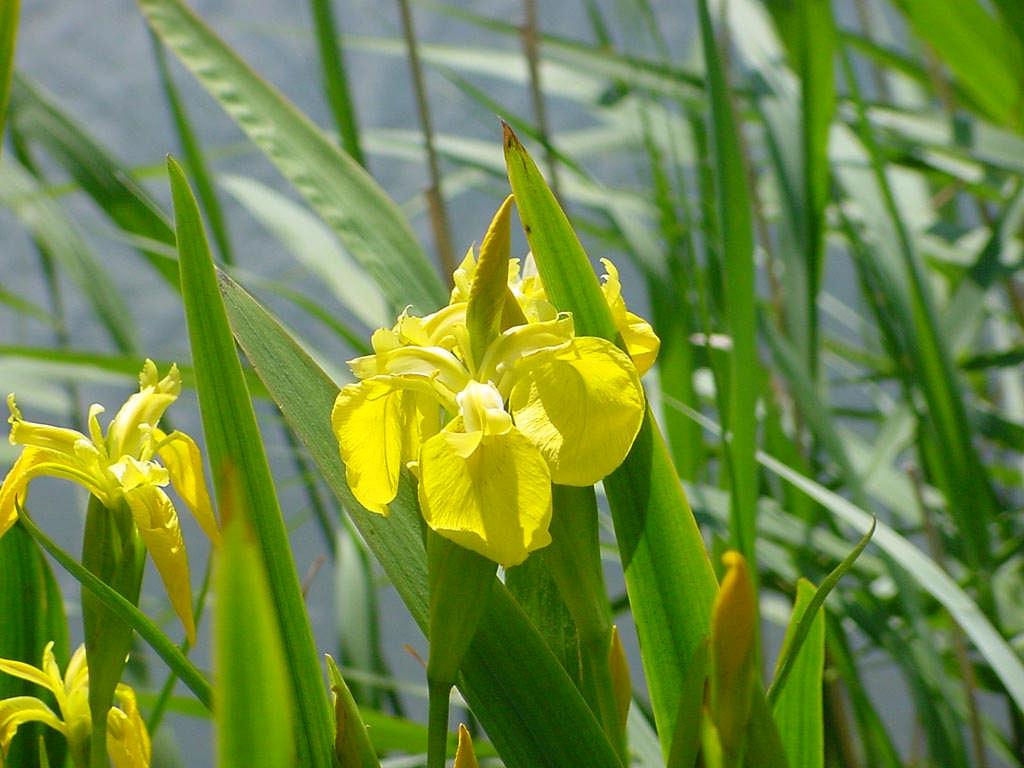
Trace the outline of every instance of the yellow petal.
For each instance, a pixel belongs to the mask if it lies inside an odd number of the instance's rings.
[[[59,695],[63,693],[63,689],[59,685],[55,687],[51,678],[46,672],[35,667],[30,664],[16,660],[0,659],[0,672],[27,681]]]
[[[188,562],[176,512],[169,498],[160,488],[153,485],[142,485],[124,493],[140,535],[163,582],[171,604],[181,620],[190,644],[195,642],[195,627],[192,612],[192,601]]]
[[[563,349],[537,355],[523,362],[514,375],[515,382],[509,398],[509,405],[517,428],[536,444],[550,465],[552,482],[577,486],[591,485],[610,473],[620,465],[629,451],[642,422],[644,410],[644,396],[636,369],[628,357],[610,342],[594,337],[579,337]]]
[[[17,519],[16,503],[24,503],[25,492],[30,481],[39,476],[52,476],[69,480],[83,486],[105,503],[109,500],[107,485],[102,476],[96,477],[100,471],[94,455],[84,455],[92,443],[79,441],[77,454],[67,454],[42,448],[26,447],[14,464],[0,487],[0,536],[4,535]],[[110,482],[116,482],[111,477]]]
[[[118,684],[115,695],[117,707],[112,707],[108,712],[107,750],[113,768],[148,768],[151,758],[151,745],[149,735],[138,709],[134,693],[130,687],[123,684]]]
[[[418,390],[405,387],[415,383],[401,380],[397,377],[378,376],[344,387],[338,395],[332,413],[332,424],[346,472],[347,481],[356,499],[366,508],[379,514],[387,514],[386,506],[396,496],[401,466],[415,457],[421,435],[436,432],[438,407],[431,397]],[[425,387],[431,386],[425,377],[419,377]]]
[[[458,743],[453,768],[479,768],[479,764],[476,758],[473,747],[471,735],[465,725],[460,723],[458,731]]]
[[[642,318],[631,312],[626,312],[626,323],[618,328],[628,353],[641,376],[651,368],[656,360],[660,347],[660,340],[649,323]]]
[[[660,346],[660,340],[649,323],[637,315],[629,311],[622,296],[618,270],[609,259],[601,259],[606,271],[602,289],[617,329],[621,335],[628,352],[641,376],[654,364]]]
[[[9,441],[12,445],[20,445],[36,447],[63,454],[74,455],[75,445],[82,440],[87,440],[86,436],[76,430],[44,424],[26,421],[22,417],[21,413],[16,404],[14,393],[7,396],[7,404],[10,411],[10,416],[8,420],[11,426]]]
[[[713,607],[711,634],[713,669],[711,684],[711,702],[712,712],[723,747],[728,753],[738,749],[749,714],[754,677],[753,660],[756,614],[756,601],[751,580],[743,556],[737,552],[731,551],[724,554],[722,560],[728,569]]]
[[[443,536],[506,567],[520,564],[529,553],[550,543],[549,526],[551,514],[550,476],[547,465],[535,446],[517,430],[511,429],[504,434],[475,437],[480,433],[461,433],[462,420],[458,417],[443,431],[425,442],[420,453],[418,490],[422,513],[428,525]],[[474,450],[467,456],[466,443],[475,439],[479,440]]]
[[[183,432],[176,431],[168,435],[157,429],[153,429],[153,436],[158,446],[157,451],[169,474],[170,481],[176,492],[189,508],[201,528],[211,541],[217,545],[220,541],[220,535],[204,477],[202,459],[198,446],[192,438]]]
[[[143,425],[155,426],[167,408],[177,399],[181,389],[181,378],[176,366],[172,365],[170,370],[164,378],[160,379],[155,364],[147,358],[139,378],[140,391],[130,396],[109,425],[107,436],[107,443],[110,456],[114,460],[124,455],[138,456],[146,432],[139,428]]]
[[[50,709],[47,705],[37,698],[29,696],[19,696],[0,700],[0,765],[3,765],[10,743],[14,737],[20,725],[29,722],[38,722],[43,723],[63,733],[65,732],[64,724]]]

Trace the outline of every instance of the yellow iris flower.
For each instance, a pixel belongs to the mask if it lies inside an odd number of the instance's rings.
[[[40,722],[62,733],[67,741],[73,764],[77,767],[86,765],[91,732],[91,719],[88,701],[88,671],[84,645],[75,650],[63,677],[56,662],[51,641],[45,647],[40,669],[19,661],[0,659],[0,671],[42,687],[51,692],[56,700],[59,715],[40,699],[30,696],[21,696],[0,700],[0,768],[2,767],[11,743],[20,725],[29,722]],[[115,694],[116,707],[111,707],[107,716],[107,749],[113,768],[146,768],[150,765],[151,749],[149,736],[137,706],[134,691],[126,684],[118,684]]]
[[[455,293],[452,304],[423,319],[403,313],[392,330],[380,329],[372,337],[373,354],[348,362],[359,381],[343,388],[334,404],[332,422],[351,489],[360,504],[383,515],[396,495],[401,465],[410,464],[418,476],[419,503],[427,524],[441,535],[506,567],[520,564],[529,553],[550,543],[551,483],[579,486],[592,485],[614,470],[625,458],[642,423],[644,397],[637,370],[628,356],[605,339],[575,336],[571,314],[564,313],[507,328],[487,346],[476,365],[471,353],[464,298]],[[469,277],[456,273],[457,286]]]
[[[191,437],[177,430],[167,435],[156,426],[163,413],[178,397],[182,383],[176,365],[161,379],[153,362],[147,359],[139,378],[140,390],[128,399],[103,433],[98,418],[104,407],[93,403],[88,412],[88,436],[75,430],[24,421],[12,395],[8,396],[11,430],[10,443],[25,446],[0,487],[0,536],[4,535],[17,520],[17,510],[32,479],[45,474],[81,484],[109,510],[125,503],[163,581],[171,603],[182,622],[190,642],[195,636],[188,563],[177,513],[163,488],[171,484],[213,543],[220,539],[203,475],[200,451]]]

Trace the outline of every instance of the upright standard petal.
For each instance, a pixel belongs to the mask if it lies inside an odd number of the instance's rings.
[[[425,442],[420,453],[418,493],[422,512],[427,524],[441,535],[506,567],[519,565],[530,552],[550,544],[549,526],[551,515],[551,478],[546,462],[534,445],[514,428],[495,436],[461,432],[462,418],[457,418],[446,429]]]
[[[124,495],[140,535],[165,586],[171,605],[181,620],[190,644],[195,642],[195,628],[192,610],[192,594],[187,557],[177,515],[170,500],[160,487],[144,482],[134,488],[126,489]]]
[[[110,423],[107,433],[107,444],[111,460],[115,461],[123,455],[137,456],[146,433],[139,428],[143,425],[155,426],[166,410],[177,398],[181,389],[181,378],[176,365],[172,365],[170,370],[164,378],[160,379],[156,366],[151,360],[147,359],[139,377],[140,390],[129,397]]]
[[[415,457],[423,429],[432,429],[430,409],[437,410],[430,397],[417,389],[405,388],[399,377],[377,376],[344,387],[338,395],[332,413],[332,427],[337,439],[349,486],[359,503],[371,511],[387,515],[387,506],[396,496],[402,464]],[[431,386],[426,377],[419,377],[427,387]]]
[[[167,469],[171,485],[192,512],[198,524],[210,540],[217,545],[220,541],[220,534],[214,514],[203,472],[202,458],[198,446],[190,436],[179,431],[175,431],[168,435],[155,428],[151,433],[156,443],[157,454]]]
[[[574,486],[590,486],[617,468],[628,453],[641,425],[645,401],[637,370],[626,354],[606,340],[593,337],[579,337],[563,348],[537,354],[523,360],[512,375],[514,383],[509,398],[509,405],[517,428],[537,445],[550,466],[552,482]]]

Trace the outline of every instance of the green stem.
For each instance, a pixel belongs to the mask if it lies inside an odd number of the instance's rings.
[[[428,741],[427,768],[444,768],[446,759],[449,712],[449,696],[451,687],[449,683],[429,682]]]
[[[581,661],[581,692],[621,760],[625,763],[626,755],[625,736],[619,722],[609,657],[611,641],[611,612],[601,569],[596,501],[593,488],[576,488],[554,485],[553,490],[554,512],[551,525],[552,542],[547,553],[547,562],[577,628]]]
[[[81,600],[87,662],[90,674],[88,698],[92,722],[89,768],[107,768],[108,763],[106,746],[107,714],[112,704],[115,689],[121,677],[131,645],[133,628],[83,586]],[[145,549],[135,527],[130,511],[123,505],[111,510],[94,497],[90,497],[86,518],[82,560],[83,566],[133,604],[138,604],[145,559]]]

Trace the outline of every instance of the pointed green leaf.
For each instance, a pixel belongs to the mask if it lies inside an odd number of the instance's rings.
[[[380,764],[370,740],[366,725],[353,697],[333,658],[327,654],[326,659],[330,685],[335,698],[335,721],[336,725],[335,752],[338,763],[342,768],[379,768]],[[417,750],[422,745],[417,744]]]
[[[792,654],[795,660],[792,664],[790,677],[782,680],[772,710],[790,764],[804,768],[822,768],[824,761],[824,739],[822,691],[823,681],[825,624],[824,617],[812,604],[815,594],[814,586],[802,578],[797,584],[797,596],[783,646],[786,654]],[[805,617],[811,618],[809,630],[804,633],[804,640],[796,650],[790,650]]]
[[[396,310],[411,304],[426,313],[446,301],[445,290],[397,206],[362,168],[330,140],[274,88],[263,80],[180,0],[139,0],[139,5],[155,32],[196,76],[202,84],[329,225],[352,256],[368,270]]]
[[[296,765],[294,750],[294,705],[287,672],[288,668],[260,551],[241,509],[229,510],[222,495],[222,513],[225,517],[222,545],[215,554],[214,586],[216,597],[213,620],[213,667],[216,704],[215,708],[217,764],[221,768],[248,766],[255,768],[288,768]]]
[[[217,278],[197,206],[182,169],[171,157],[167,159],[175,212],[182,290],[196,376],[197,388],[206,444],[219,496],[225,492],[225,472],[238,477],[238,508],[246,515],[262,553],[296,704],[296,736],[299,764],[316,768],[331,768],[333,727],[317,654],[286,529],[277,498],[252,405],[217,285]]]

